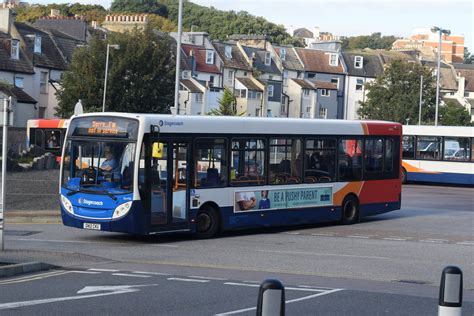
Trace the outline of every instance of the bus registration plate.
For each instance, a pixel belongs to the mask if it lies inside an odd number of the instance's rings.
[[[83,223],[83,227],[84,229],[95,230],[101,230],[101,224],[95,223]]]

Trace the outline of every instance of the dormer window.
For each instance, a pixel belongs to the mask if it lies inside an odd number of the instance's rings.
[[[338,55],[336,54],[329,54],[329,65],[332,66],[338,66]]]
[[[213,64],[214,62],[214,51],[210,50],[207,50],[206,53],[206,64]]]
[[[355,56],[354,63],[354,67],[360,69],[364,68],[363,67],[363,57],[361,56]]]
[[[266,66],[270,66],[271,64],[271,56],[270,52],[265,52],[265,64]]]
[[[36,34],[35,33],[34,42],[34,53],[41,54],[41,46],[42,40],[40,35]]]
[[[19,50],[20,52],[19,44],[19,40],[13,39],[11,41],[11,59],[19,60]]]
[[[280,51],[280,57],[282,61],[285,61],[286,59],[286,48],[281,48]]]
[[[225,46],[225,57],[229,59],[233,58],[232,57],[232,47],[230,46]]]

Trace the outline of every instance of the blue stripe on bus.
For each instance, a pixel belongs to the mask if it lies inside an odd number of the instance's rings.
[[[431,182],[441,183],[460,184],[474,185],[474,174],[460,173],[435,173],[437,174],[429,173],[407,172],[407,181]],[[470,167],[468,164],[466,167]]]
[[[341,220],[341,208],[329,206],[323,207],[303,209],[287,209],[267,211],[257,211],[237,213],[233,213],[233,207],[225,207],[221,208],[223,230],[232,230],[262,227],[281,226],[286,226],[316,223],[335,222]],[[128,214],[122,218],[117,220],[85,219],[74,216],[68,213],[61,207],[62,218],[64,225],[74,227],[83,228],[83,223],[101,223],[101,230],[145,235],[152,231],[149,224],[150,220],[150,215],[143,212],[141,201],[134,201]],[[397,202],[386,203],[366,204],[360,206],[360,217],[372,216],[399,209],[401,204]],[[194,209],[190,211],[190,219],[195,219],[198,211]],[[191,225],[191,232],[195,232],[195,224]]]

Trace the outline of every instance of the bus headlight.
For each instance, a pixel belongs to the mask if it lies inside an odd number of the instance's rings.
[[[112,219],[116,219],[122,217],[128,213],[131,207],[132,203],[132,201],[128,202],[127,202],[120,205],[116,208],[113,214]]]
[[[74,212],[73,207],[69,199],[68,200],[65,196],[61,195],[61,202],[65,210],[69,213],[74,215]]]

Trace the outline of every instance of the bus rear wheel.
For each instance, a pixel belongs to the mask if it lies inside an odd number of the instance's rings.
[[[345,225],[349,225],[357,223],[359,219],[359,204],[358,200],[355,196],[349,195],[344,200],[342,204],[342,218],[341,222]]]
[[[218,233],[220,227],[219,223],[219,219],[218,212],[213,208],[208,206],[203,208],[198,212],[196,220],[196,231],[195,236],[200,239],[206,239],[210,238],[214,236]]]

